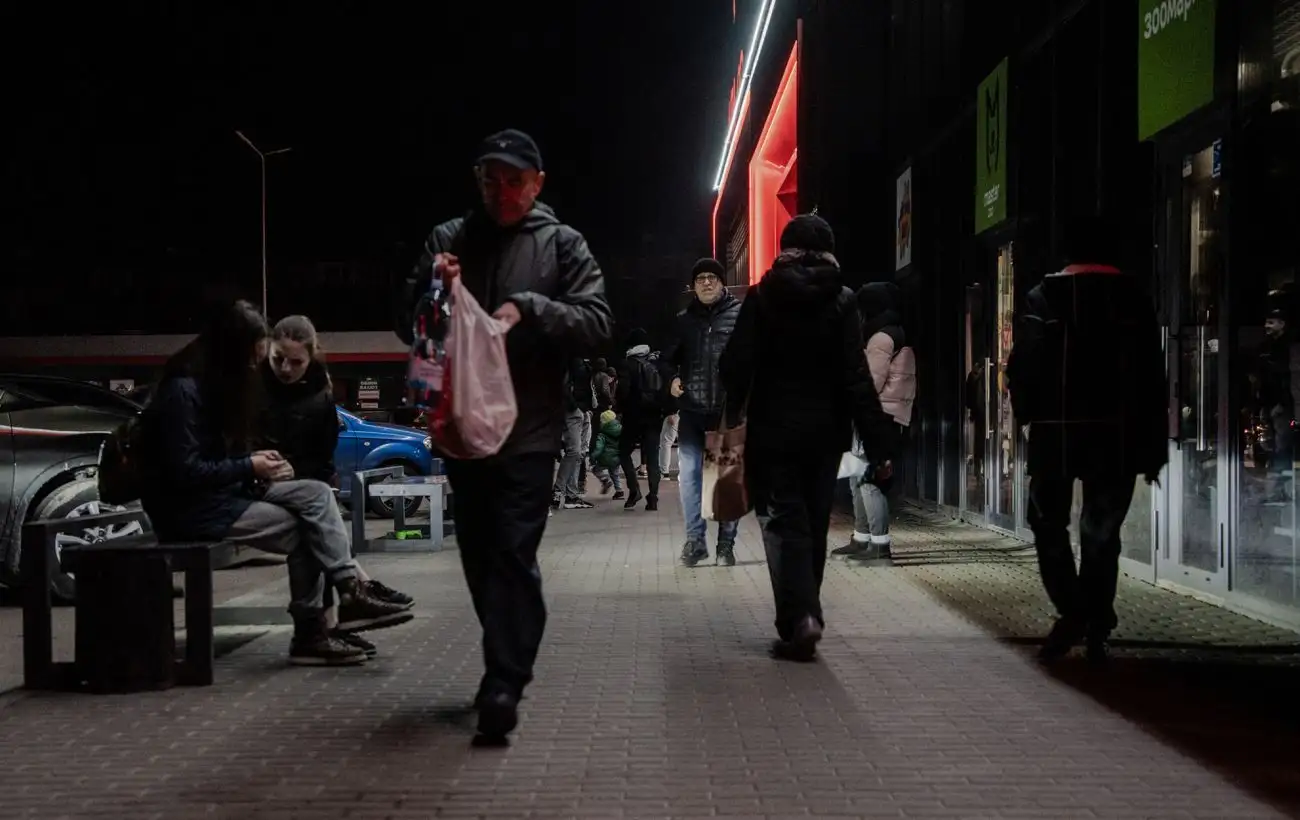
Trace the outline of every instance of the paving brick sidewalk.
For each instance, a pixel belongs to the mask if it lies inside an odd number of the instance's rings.
[[[509,750],[470,750],[471,717],[464,709],[480,674],[477,631],[455,553],[370,559],[375,574],[420,596],[420,618],[382,634],[382,659],[360,669],[296,670],[284,665],[287,636],[273,633],[220,660],[216,687],[123,697],[18,695],[0,702],[0,818],[277,818],[582,817],[1255,818],[1288,816],[1294,802],[1295,737],[1279,745],[1248,740],[1259,755],[1237,769],[1187,750],[1178,735],[1135,723],[1122,702],[1109,701],[1068,674],[1048,675],[973,602],[987,597],[963,588],[942,565],[863,569],[834,560],[828,567],[825,593],[830,627],[821,664],[778,664],[764,655],[772,620],[767,573],[752,518],[743,525],[737,568],[679,568],[680,517],[668,483],[661,513],[625,513],[611,502],[553,518],[543,550],[551,620],[518,738]],[[899,529],[906,551],[947,537],[918,523]],[[1002,576],[991,567],[975,587]],[[1216,712],[1207,709],[1200,725],[1214,725]],[[1034,610],[1027,597],[1017,611]]]

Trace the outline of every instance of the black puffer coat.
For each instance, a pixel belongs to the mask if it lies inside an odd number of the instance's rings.
[[[868,459],[877,464],[896,457],[896,431],[891,418],[883,412],[866,363],[860,321],[853,293],[842,285],[840,270],[831,263],[797,251],[784,253],[745,298],[732,338],[720,360],[720,375],[732,398],[740,398],[753,381],[748,410],[747,453],[802,456],[841,453],[850,449],[852,427],[856,426]]]
[[[669,379],[681,378],[683,394],[678,401],[680,411],[699,414],[715,418],[721,412],[725,393],[718,371],[720,359],[734,328],[741,309],[740,302],[725,290],[715,303],[706,305],[695,299],[678,315],[675,338],[664,351],[663,358],[669,369]]]
[[[335,474],[334,455],[338,440],[338,417],[326,368],[318,362],[311,362],[303,379],[293,384],[285,384],[277,378],[267,362],[261,368],[263,391],[263,404],[259,417],[254,448],[278,450],[293,466],[296,478],[318,480],[331,483]]]

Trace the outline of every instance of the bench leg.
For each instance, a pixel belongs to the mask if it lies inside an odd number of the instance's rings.
[[[52,603],[49,578],[53,545],[42,530],[27,526],[22,535],[20,559],[20,574],[22,609],[24,687],[31,689],[53,688]]]
[[[76,632],[76,661],[78,673],[93,692],[127,693],[169,688],[175,681],[175,638],[171,571],[168,561],[163,556],[118,554],[84,556],[77,568]]]
[[[213,573],[210,568],[185,570],[185,618],[186,640],[185,659],[182,678],[185,685],[208,686],[214,682],[214,594]]]

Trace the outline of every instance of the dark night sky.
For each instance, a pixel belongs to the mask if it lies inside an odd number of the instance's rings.
[[[292,153],[269,160],[272,270],[329,261],[404,266],[433,222],[458,214],[472,197],[469,168],[476,141],[495,128],[514,126],[530,131],[541,143],[549,178],[544,199],[587,235],[598,255],[635,255],[649,233],[660,252],[696,254],[708,251],[709,177],[721,137],[734,58],[726,47],[732,4],[723,0],[667,0],[647,5],[588,0],[551,0],[529,3],[197,3],[91,4],[86,11],[48,3],[24,12],[8,10],[12,68],[25,64],[24,81],[10,84],[14,147],[5,170],[11,237],[4,241],[6,291],[36,281],[66,286],[131,270],[136,276],[224,278],[258,275],[258,160],[232,133],[241,128],[265,149],[292,146]]]

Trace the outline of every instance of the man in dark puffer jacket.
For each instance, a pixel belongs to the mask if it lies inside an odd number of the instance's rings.
[[[679,447],[680,492],[686,529],[686,541],[681,554],[681,561],[691,567],[708,557],[707,525],[701,516],[704,433],[718,427],[725,396],[719,372],[719,361],[730,337],[740,310],[740,303],[723,285],[724,268],[716,259],[706,258],[696,262],[692,270],[692,285],[695,298],[687,308],[678,315],[675,340],[664,351],[663,359],[670,371],[670,391],[679,403],[678,443]],[[735,565],[734,547],[738,522],[718,522],[717,562],[729,566]]]

